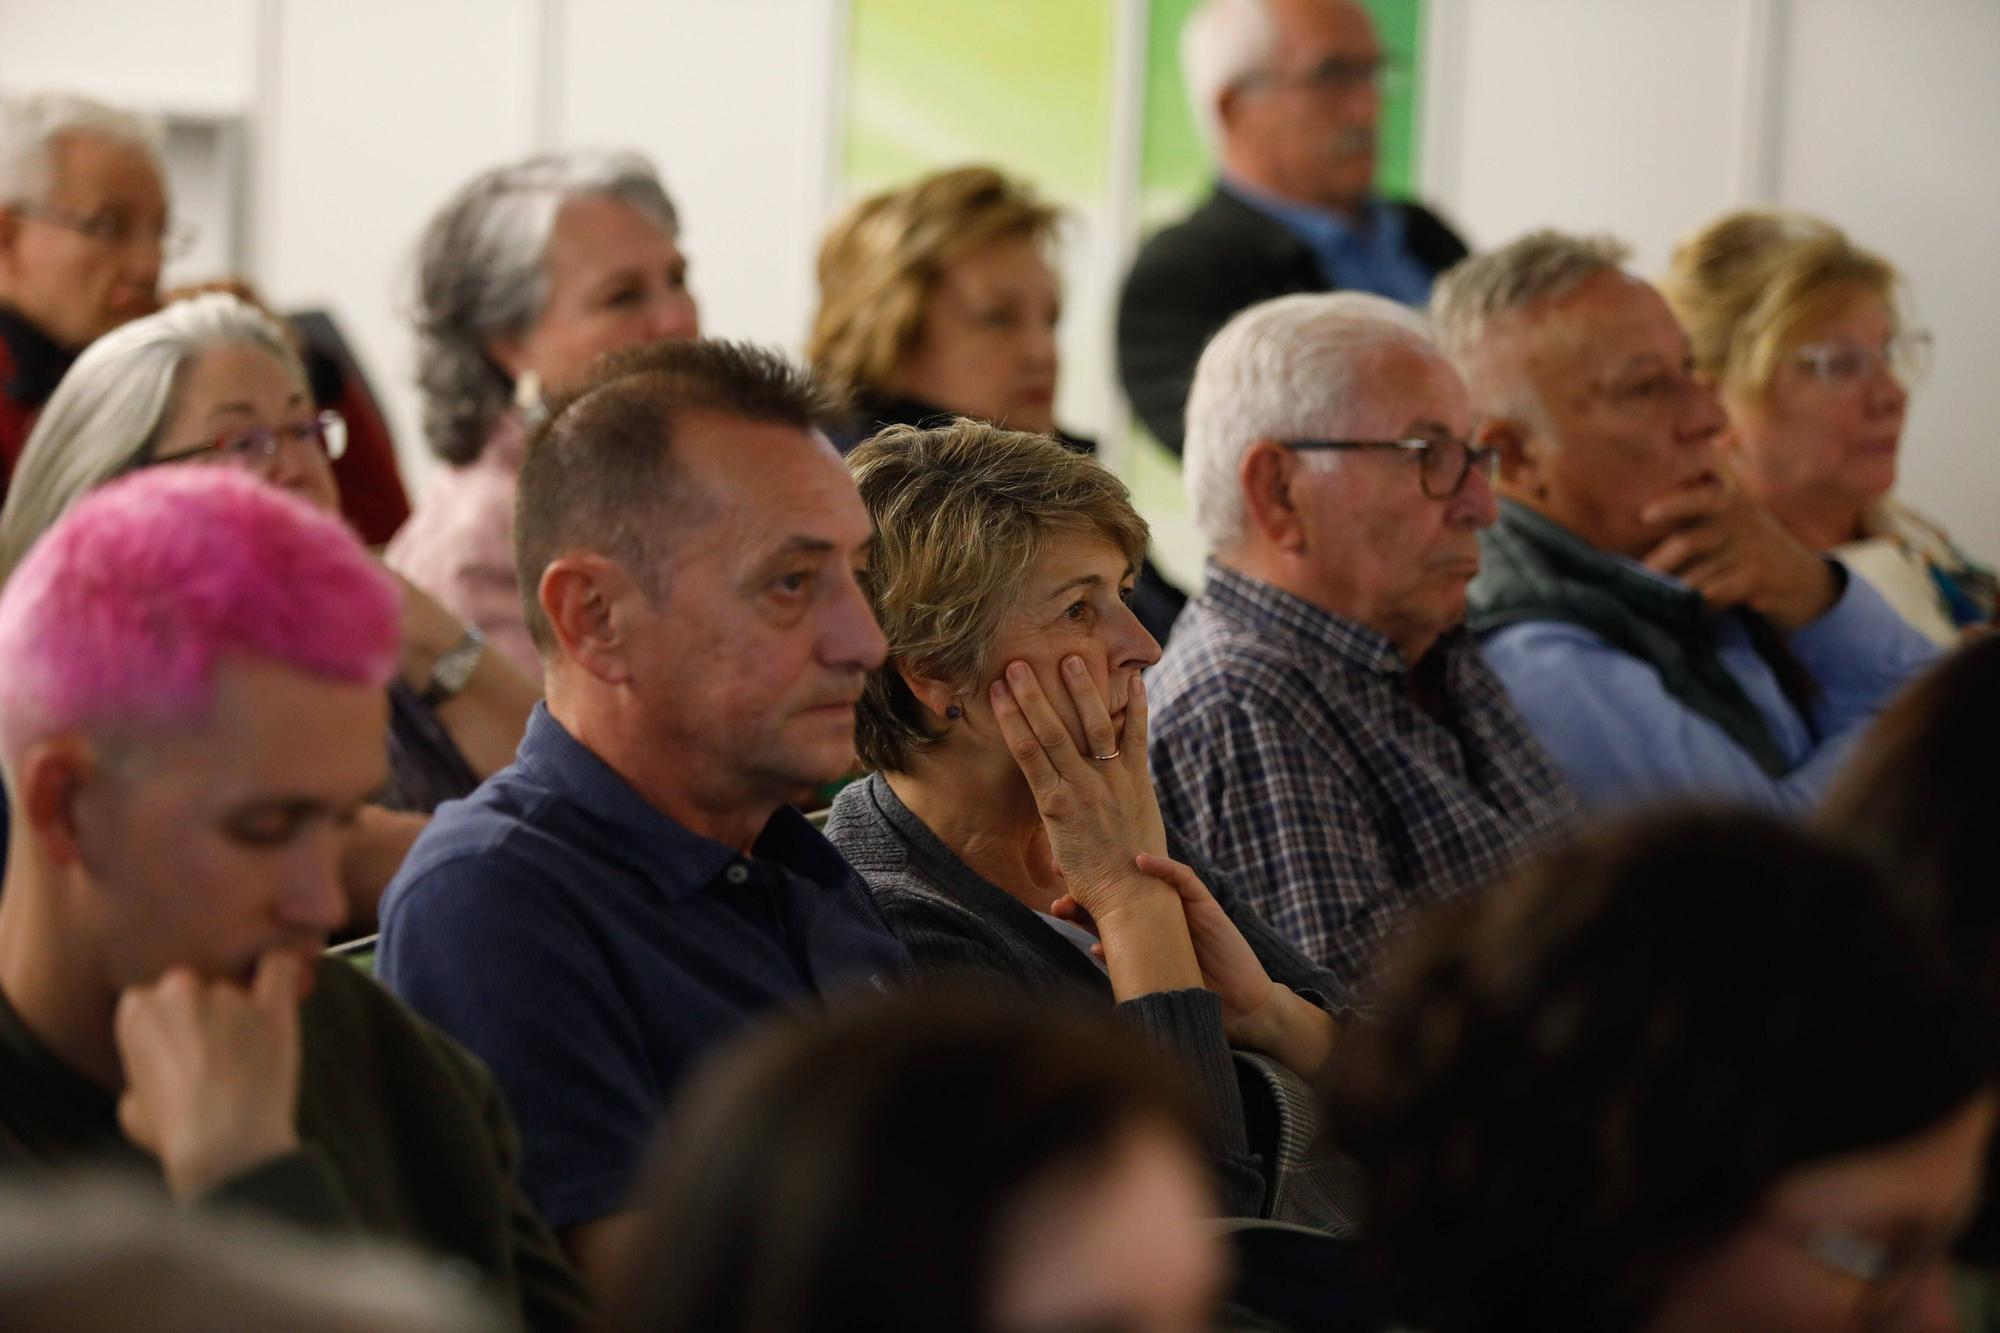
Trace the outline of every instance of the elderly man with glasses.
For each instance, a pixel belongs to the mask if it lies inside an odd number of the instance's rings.
[[[1363,983],[1371,955],[1413,907],[1480,888],[1568,821],[1573,801],[1462,628],[1468,585],[1480,567],[1479,532],[1494,520],[1493,454],[1466,444],[1472,423],[1465,388],[1411,311],[1379,296],[1348,293],[1288,296],[1254,306],[1228,323],[1201,356],[1188,402],[1186,478],[1196,520],[1213,548],[1203,592],[1189,607],[1149,684],[1155,724],[1150,755],[1164,815],[1277,926],[1346,981]]]
[[[1459,265],[1441,280],[1434,309],[1442,340],[1466,379],[1481,445],[1498,451],[1499,519],[1485,536],[1485,566],[1472,588],[1469,622],[1493,668],[1579,795],[1599,806],[1692,796],[1798,812],[1814,803],[1880,705],[1934,657],[1936,649],[1838,561],[1814,552],[1730,480],[1718,451],[1727,420],[1712,390],[1697,377],[1690,342],[1659,292],[1623,269],[1626,251],[1616,240],[1541,231]]]
[[[1443,220],[1416,202],[1384,200],[1375,189],[1383,84],[1391,70],[1369,14],[1357,0],[1206,0],[1188,18],[1180,33],[1182,67],[1192,115],[1215,159],[1219,178],[1209,198],[1185,218],[1158,232],[1141,250],[1123,288],[1118,315],[1117,350],[1121,385],[1150,432],[1177,453],[1182,448],[1182,414],[1195,364],[1204,344],[1231,315],[1261,300],[1298,292],[1360,290],[1422,306],[1437,274],[1466,255],[1466,246]]]
[[[156,308],[163,259],[186,245],[187,235],[170,221],[156,134],[151,124],[134,114],[84,98],[61,94],[31,94],[0,99],[0,495],[36,416],[77,354],[96,337]]]

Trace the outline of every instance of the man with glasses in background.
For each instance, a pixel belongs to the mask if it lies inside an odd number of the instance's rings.
[[[171,222],[156,130],[142,117],[92,100],[65,94],[45,93],[0,98],[0,496],[38,412],[78,353],[96,337],[156,308],[163,259],[184,249],[188,236]]]
[[[1123,389],[1151,433],[1177,453],[1182,445],[1183,411],[1195,362],[1208,338],[1234,313],[1260,300],[1301,291],[1360,290],[1421,307],[1437,274],[1466,255],[1466,246],[1439,217],[1416,203],[1384,201],[1375,192],[1379,124],[1386,60],[1368,12],[1355,0],[1205,0],[1181,29],[1182,66],[1191,112],[1218,165],[1219,179],[1209,198],[1188,217],[1156,234],[1142,249],[1122,291],[1118,319],[1118,363]]]
[[[1213,549],[1205,584],[1148,681],[1154,723],[1150,754],[1163,815],[1278,928],[1348,982],[1364,982],[1371,955],[1413,908],[1482,887],[1566,823],[1574,805],[1564,784],[1462,629],[1468,585],[1480,567],[1479,532],[1494,520],[1493,454],[1467,445],[1472,423],[1465,388],[1412,311],[1380,296],[1301,293],[1262,303],[1233,318],[1202,353],[1187,406],[1186,481],[1196,522]]]
[[[1434,311],[1442,342],[1466,379],[1481,445],[1498,452],[1499,517],[1485,535],[1485,564],[1471,591],[1470,624],[1488,661],[1571,784],[1585,800],[1602,805],[1692,796],[1800,812],[1814,803],[1878,708],[1936,653],[1867,583],[1807,547],[1729,480],[1717,449],[1727,421],[1713,392],[1697,379],[1689,341],[1658,291],[1622,268],[1628,253],[1616,240],[1541,231],[1459,265],[1440,280]]]

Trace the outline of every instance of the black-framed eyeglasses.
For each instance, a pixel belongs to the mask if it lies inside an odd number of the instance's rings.
[[[232,435],[220,435],[206,442],[154,456],[144,466],[162,465],[202,459],[257,465],[273,459],[286,443],[309,445],[321,451],[330,462],[344,457],[347,445],[346,420],[337,412],[328,410],[307,421],[291,423],[277,427],[258,427]]]
[[[1499,457],[1496,448],[1475,447],[1463,440],[1414,437],[1394,440],[1280,440],[1281,447],[1297,452],[1393,450],[1416,454],[1420,463],[1420,484],[1425,495],[1434,500],[1450,500],[1460,492],[1469,473],[1477,466],[1491,485],[1497,478]]]
[[[1392,56],[1383,54],[1369,57],[1330,56],[1297,73],[1286,75],[1269,70],[1250,73],[1238,80],[1236,86],[1244,88],[1297,88],[1338,96],[1365,90],[1381,90],[1400,87],[1399,78],[1401,68]]]
[[[23,202],[13,202],[6,205],[9,210],[28,218],[85,236],[104,245],[122,248],[141,241],[157,245],[165,258],[180,258],[192,250],[197,234],[191,224],[172,219],[146,224],[124,214],[108,211],[84,215],[45,205]]]

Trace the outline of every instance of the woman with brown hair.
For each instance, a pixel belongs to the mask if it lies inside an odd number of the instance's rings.
[[[806,350],[815,370],[853,399],[856,415],[834,441],[844,454],[886,426],[941,425],[962,416],[1009,429],[1053,436],[1074,451],[1092,455],[1096,443],[1061,430],[1055,423],[1054,406],[1060,368],[1056,332],[1062,300],[1060,280],[1050,260],[1062,215],[1025,185],[985,166],[968,166],[937,173],[859,201],[832,226],[822,245],[818,266],[821,300]],[[1135,614],[1163,642],[1187,598],[1142,560],[1134,598]]]

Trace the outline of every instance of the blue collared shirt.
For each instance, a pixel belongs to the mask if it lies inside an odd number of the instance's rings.
[[[685,829],[660,812],[538,705],[513,763],[467,798],[442,805],[385,894],[377,971],[405,1001],[485,1060],[498,1078],[521,1126],[524,1187],[550,1223],[561,1229],[619,1211],[664,1106],[693,1062],[755,1016],[850,987],[885,988],[906,970],[907,954],[886,928],[864,884],[820,833],[788,806],[771,817],[749,856]]]
[[[1866,726],[1890,697],[1937,656],[1937,649],[1907,625],[1866,581],[1850,576],[1839,599],[1817,619],[1785,636],[1789,647],[1820,688],[1805,716],[1793,705],[1738,614],[1715,617],[1718,656],[1762,715],[1789,768],[1774,778],[1716,724],[1669,693],[1654,666],[1617,649],[1593,632],[1565,621],[1522,621],[1495,630],[1482,639],[1482,652],[1515,704],[1578,794],[1593,805],[1608,806],[1687,796],[1739,801],[1781,811],[1802,812],[1818,801]],[[1625,558],[1612,556],[1643,576],[1680,589],[1687,585]]]
[[[1329,288],[1370,292],[1419,308],[1429,303],[1433,280],[1431,273],[1407,250],[1405,214],[1372,197],[1363,204],[1358,223],[1326,209],[1278,198],[1231,180],[1223,181],[1224,188],[1292,233],[1313,255]]]

